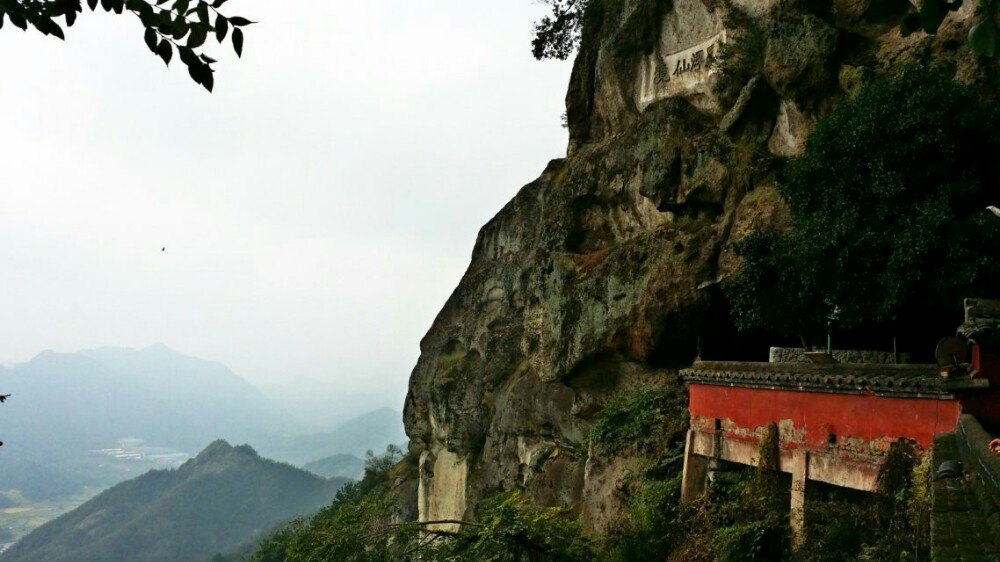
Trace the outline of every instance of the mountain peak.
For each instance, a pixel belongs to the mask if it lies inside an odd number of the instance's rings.
[[[300,469],[256,456],[248,445],[232,446],[225,440],[213,441],[196,459],[179,469],[152,471],[103,492],[74,510],[36,529],[3,554],[3,560],[11,562],[31,562],[45,559],[51,562],[125,560],[208,560],[213,554],[233,550],[258,539],[261,531],[273,528],[291,519],[308,515],[330,503],[343,480],[325,480]]]
[[[178,352],[171,348],[161,342],[156,342],[140,350],[146,352],[166,353],[177,354]]]
[[[211,443],[195,457],[194,464],[205,464],[237,457],[258,457],[257,452],[249,445],[245,444],[243,445],[233,446],[225,440],[219,439]]]
[[[198,456],[206,455],[207,456],[220,453],[229,453],[234,448],[225,439],[217,439],[209,444]]]
[[[75,368],[85,366],[93,368],[99,367],[99,363],[88,357],[73,353],[59,352],[51,349],[47,349],[40,352],[31,359],[25,363],[17,364],[15,368],[32,367],[42,367],[46,368],[61,367],[71,367]]]

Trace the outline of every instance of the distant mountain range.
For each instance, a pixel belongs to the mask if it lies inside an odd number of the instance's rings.
[[[365,463],[364,460],[356,456],[348,454],[338,454],[305,464],[302,468],[312,473],[325,478],[349,478],[353,480],[358,480],[363,476]]]
[[[270,404],[265,396],[223,365],[182,355],[159,344],[141,350],[106,348],[69,353],[43,352],[27,363],[0,370],[0,391],[13,396],[0,407],[0,440],[5,441],[0,453],[0,491],[15,489],[35,499],[63,495],[85,484],[103,486],[129,478],[154,467],[156,463],[122,462],[92,451],[116,447],[123,439],[168,451],[193,453],[217,438],[250,443],[282,441],[300,430]]]
[[[293,437],[261,445],[259,448],[265,456],[280,459],[298,466],[338,454],[347,454],[362,458],[369,450],[380,454],[387,444],[405,445],[407,441],[401,413],[390,408],[382,408],[359,416],[341,425],[332,431]]]
[[[1,562],[100,562],[116,560],[141,560],[147,562],[164,562],[205,560],[215,554],[233,550],[285,521],[314,512],[331,502],[336,492],[346,479],[324,479],[297,468],[260,457],[249,445],[234,447],[221,440],[212,443],[203,451],[177,469],[153,471],[108,489],[76,509],[40,527],[19,541],[0,557]]]
[[[185,356],[160,344],[141,349],[103,348],[72,353],[43,352],[28,362],[0,368],[0,393],[13,395],[0,408],[0,506],[15,510],[0,511],[0,543],[7,532],[19,538],[42,523],[80,504],[101,490],[156,469],[175,468],[217,438],[251,445],[265,457],[299,466],[319,460],[309,469],[324,477],[359,477],[366,450],[383,451],[388,444],[406,444],[401,412],[386,408],[375,410],[322,433],[308,431],[262,393],[220,363]]]
[[[0,410],[8,451],[30,444],[33,448],[97,448],[124,437],[137,437],[159,445],[194,452],[218,437],[239,440],[269,438],[298,430],[257,390],[222,364],[186,356],[158,344],[143,349],[103,348],[72,353],[43,352],[30,361],[10,369],[0,380],[0,389],[13,396]]]

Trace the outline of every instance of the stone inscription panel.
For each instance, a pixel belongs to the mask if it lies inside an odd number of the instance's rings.
[[[637,104],[641,111],[654,102],[671,96],[703,92],[706,83],[715,72],[717,60],[721,47],[726,41],[726,34],[724,29],[710,38],[691,47],[672,53],[664,54],[658,49],[653,53],[644,57],[640,64]]]

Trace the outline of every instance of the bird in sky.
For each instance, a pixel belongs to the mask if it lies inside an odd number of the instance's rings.
[[[6,401],[11,395],[9,394],[5,394],[7,395],[0,395],[0,403],[2,403]]]
[[[162,247],[161,250],[161,252],[165,252],[166,248],[164,247]]]

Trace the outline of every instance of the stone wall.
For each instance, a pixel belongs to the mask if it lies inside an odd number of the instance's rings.
[[[966,415],[960,419],[957,431],[939,437],[935,442],[932,470],[936,470],[944,461],[960,461],[965,472],[960,477],[935,479],[932,489],[931,544],[933,560],[1000,560],[1000,456],[988,450],[988,445],[993,438],[974,417]]]
[[[836,362],[850,364],[891,364],[898,363],[902,364],[909,363],[909,354],[905,353],[896,354],[890,351],[852,350],[832,350],[831,355]],[[802,348],[789,348],[771,347],[769,353],[769,363],[811,363],[806,354],[806,350]]]

